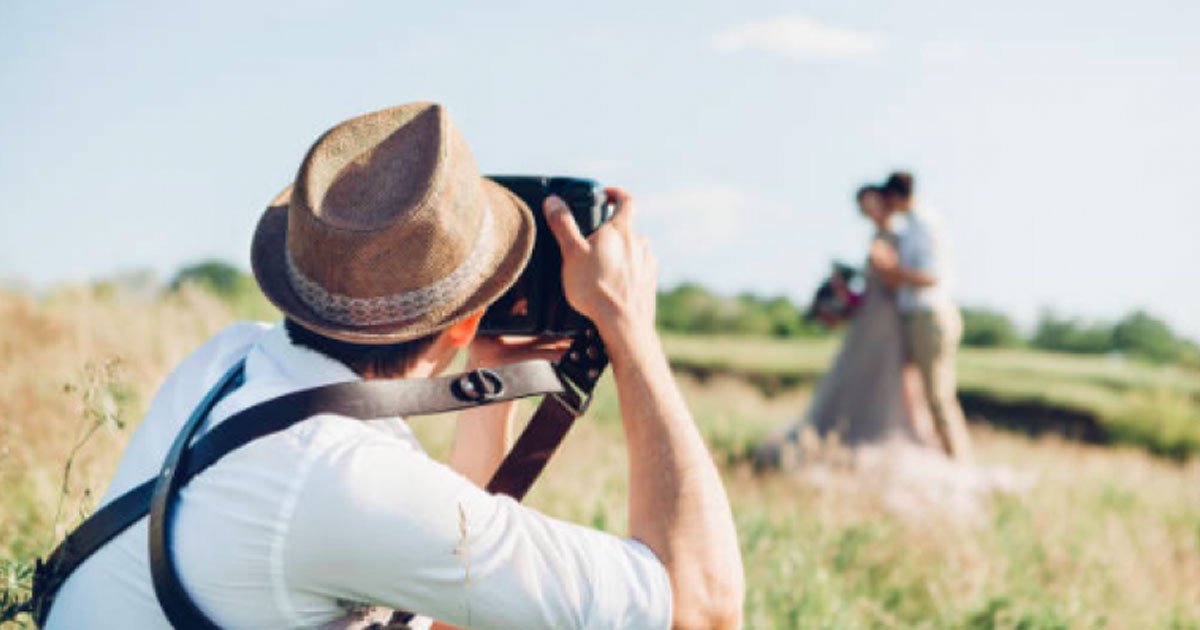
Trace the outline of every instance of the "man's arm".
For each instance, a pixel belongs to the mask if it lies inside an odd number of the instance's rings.
[[[318,418],[312,422],[330,422],[333,429],[324,447],[307,463],[282,545],[282,565],[288,590],[311,595],[288,626],[316,627],[343,613],[329,608],[337,601],[372,604],[407,610],[465,628],[502,629],[666,628],[669,623],[671,587],[664,567],[644,544],[546,516],[507,497],[488,493],[402,439],[338,418]]]
[[[562,200],[548,198],[544,211],[563,252],[563,285],[572,305],[595,322],[611,356],[630,461],[629,534],[646,544],[664,564],[673,588],[675,628],[728,628],[740,626],[744,583],[740,553],[729,503],[716,468],[671,373],[654,326],[657,264],[644,238],[633,231],[633,198],[617,188],[608,190],[618,206],[611,221],[585,240]]]
[[[513,425],[517,409],[515,400],[502,403],[469,408],[460,412],[456,420],[455,433],[449,458],[450,466],[480,488],[485,487],[513,443]],[[502,356],[499,340],[480,338],[473,341],[468,351],[466,370],[471,370],[524,360],[518,357],[507,360]]]
[[[915,269],[898,266],[884,271],[883,272],[885,280],[890,286],[908,285],[918,287],[927,287],[937,285],[937,278],[930,273]]]
[[[470,408],[459,413],[449,461],[452,468],[472,481],[477,486],[484,488],[513,444],[513,425],[517,410],[515,400],[502,403]],[[471,370],[483,367],[493,367],[532,359],[557,360],[570,344],[569,340],[553,339],[490,337],[477,337],[469,347],[466,369]]]
[[[889,286],[896,287],[902,285],[907,285],[919,288],[934,286],[939,282],[936,274],[939,243],[939,236],[930,227],[926,227],[913,237],[919,239],[915,246],[915,254],[910,261],[895,259],[894,264],[880,266],[880,271],[885,281]]]
[[[489,481],[513,443],[512,428],[516,413],[516,405],[514,401],[471,408],[461,411],[457,418],[454,438],[449,459],[450,467],[482,489]],[[489,366],[468,363],[468,369]]]

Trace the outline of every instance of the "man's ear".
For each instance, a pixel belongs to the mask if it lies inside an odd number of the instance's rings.
[[[464,319],[446,329],[444,334],[447,341],[452,347],[457,349],[465,347],[470,344],[476,335],[483,315],[481,311]]]

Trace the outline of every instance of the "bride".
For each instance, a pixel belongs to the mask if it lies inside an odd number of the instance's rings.
[[[905,367],[900,315],[894,294],[881,278],[881,271],[897,264],[897,235],[891,227],[881,189],[866,185],[855,195],[860,211],[876,228],[870,243],[865,289],[850,320],[841,348],[830,369],[817,386],[808,411],[800,421],[780,429],[754,450],[755,467],[761,469],[788,465],[801,455],[801,447],[809,448],[815,443],[836,443],[847,446],[883,443],[897,440],[914,444],[924,443],[926,417],[918,411],[922,407],[915,374]]]

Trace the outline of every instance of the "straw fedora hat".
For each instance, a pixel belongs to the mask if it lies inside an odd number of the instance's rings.
[[[294,183],[277,196],[260,219],[253,240],[251,256],[254,275],[265,295],[286,315],[311,330],[335,339],[362,344],[390,344],[414,339],[437,332],[489,306],[517,279],[531,254],[535,227],[529,207],[505,188],[482,177],[467,146],[442,106],[434,103],[411,103],[360,116],[339,124],[319,138],[303,160]]]

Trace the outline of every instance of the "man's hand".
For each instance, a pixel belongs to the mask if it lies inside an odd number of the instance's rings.
[[[477,336],[468,347],[467,370],[488,367],[488,368],[535,359],[554,361],[560,358],[570,345],[571,339],[552,337],[548,338],[515,336]]]
[[[632,231],[633,201],[624,191],[612,188],[605,191],[617,203],[612,219],[585,240],[566,204],[557,197],[549,197],[544,205],[547,221],[559,244],[563,259],[563,282],[565,295],[574,308],[595,322],[609,348],[614,364],[625,360],[620,348],[638,344],[638,339],[653,339],[657,266],[644,238]],[[511,401],[465,410],[459,414],[450,459],[451,466],[480,487],[485,485],[511,446],[516,404]],[[476,337],[469,349],[467,368],[491,367],[533,358],[556,359],[569,347],[570,340],[509,337]]]
[[[653,329],[655,312],[658,265],[645,238],[632,230],[636,211],[632,196],[618,188],[607,188],[606,192],[616,205],[612,219],[587,238],[583,236],[565,202],[555,196],[548,197],[544,206],[547,221],[559,244],[563,260],[562,276],[565,295],[574,308],[597,324],[604,337],[605,330],[629,326],[637,330]]]
[[[936,278],[926,273],[898,266],[894,266],[889,268],[881,269],[880,272],[884,280],[887,285],[894,288],[903,285],[908,285],[916,287],[928,287],[936,284]]]
[[[649,547],[663,564],[672,585],[674,628],[734,628],[740,625],[744,585],[741,561],[731,510],[719,474],[672,375],[654,326],[657,264],[644,238],[633,231],[634,204],[628,193],[614,188],[606,191],[618,206],[611,221],[585,239],[562,201],[551,196],[545,205],[546,218],[563,252],[563,286],[570,305],[595,322],[611,357],[629,458],[629,534]]]

